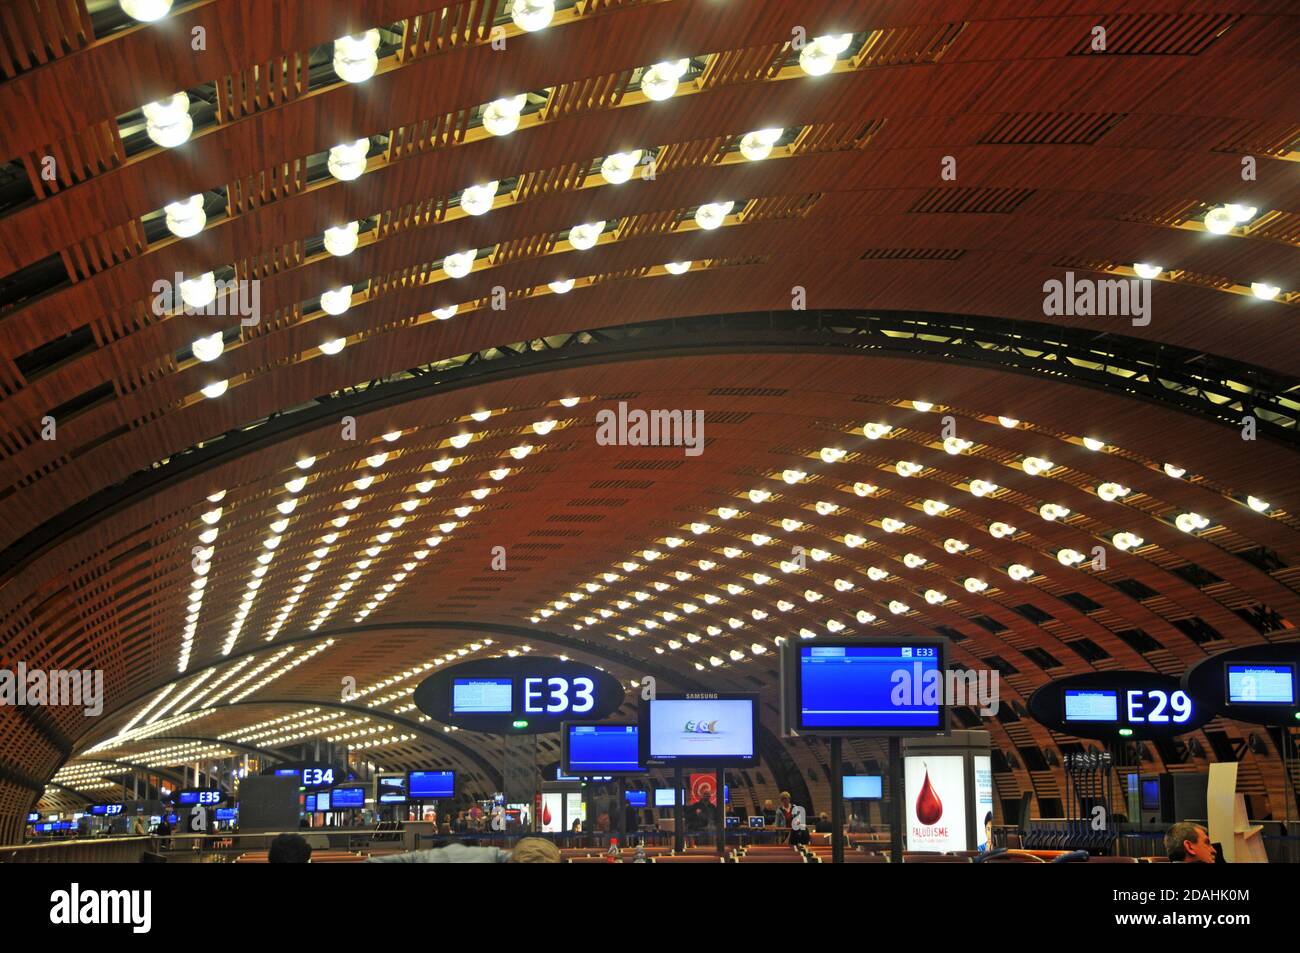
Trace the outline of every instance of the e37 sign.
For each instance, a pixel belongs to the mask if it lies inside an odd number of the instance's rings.
[[[442,723],[469,729],[497,733],[544,733],[558,731],[563,720],[599,720],[619,709],[626,695],[619,680],[599,668],[567,660],[529,655],[520,657],[475,660],[443,668],[417,686],[412,700],[421,711]]]

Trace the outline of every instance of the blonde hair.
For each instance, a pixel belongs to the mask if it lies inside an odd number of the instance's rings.
[[[511,854],[509,863],[561,863],[561,855],[559,850],[552,841],[537,837],[525,837],[518,842]]]

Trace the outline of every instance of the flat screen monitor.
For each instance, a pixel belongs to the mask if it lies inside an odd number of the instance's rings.
[[[513,712],[513,680],[509,678],[455,678],[452,687],[452,712],[458,714],[504,714]]]
[[[1117,691],[1108,689],[1089,689],[1085,690],[1068,689],[1064,690],[1064,720],[1068,722],[1115,723],[1119,722],[1119,704]]]
[[[350,786],[338,787],[331,792],[331,810],[359,809],[364,807],[365,799],[365,788],[359,784]]]
[[[96,805],[92,805],[90,809],[90,814],[96,816],[106,815],[107,811],[107,805],[100,804]]]
[[[862,776],[846,776],[842,777],[843,785],[843,797],[849,800],[882,799],[882,777],[878,775],[864,775]]]
[[[307,813],[314,813],[316,809],[317,794],[306,794],[304,800],[304,811]]]
[[[940,640],[913,640],[866,644],[797,644],[796,691],[797,730],[808,732],[893,732],[933,733],[945,731],[946,723],[942,702],[943,648]]]
[[[1291,663],[1230,663],[1226,664],[1227,686],[1227,700],[1229,704],[1258,705],[1294,705],[1296,701],[1296,677],[1295,666]]]
[[[639,734],[637,725],[626,724],[563,723],[561,732],[562,750],[561,768],[568,774],[580,776],[644,773],[645,769],[639,758]]]
[[[319,791],[316,796],[316,812],[327,812],[332,810],[331,803],[331,792],[327,791]]]
[[[400,776],[381,776],[376,779],[376,803],[381,804],[405,804],[408,799],[406,775]]]
[[[671,788],[655,788],[653,796],[653,803],[656,808],[670,808],[674,807],[674,790]],[[686,804],[685,799],[682,804]]]
[[[756,694],[671,694],[659,693],[655,699],[641,703],[640,738],[643,764],[656,763],[686,766],[717,767],[753,766],[757,762],[758,706]]]
[[[628,805],[638,808],[646,808],[648,801],[648,793],[645,791],[625,791],[625,797]]]
[[[1160,783],[1159,778],[1145,778],[1140,781],[1140,810],[1145,811],[1157,811],[1161,810]]]
[[[274,776],[280,777],[285,776],[298,776],[300,773],[300,769],[294,768],[278,768],[274,770]]]
[[[237,818],[237,809],[233,808],[218,808],[216,811],[216,820],[221,821],[235,821]]]
[[[740,818],[735,815],[727,815],[725,819],[726,828],[735,828],[740,826]]]
[[[410,771],[408,775],[408,786],[409,798],[417,800],[447,798],[454,798],[455,773],[451,771]]]
[[[748,826],[751,828],[763,828],[765,825],[765,818],[760,815],[748,816]]]

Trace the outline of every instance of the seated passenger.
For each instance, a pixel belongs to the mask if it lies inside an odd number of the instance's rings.
[[[1215,863],[1217,853],[1214,845],[1210,842],[1205,828],[1192,822],[1184,821],[1173,825],[1165,837],[1165,845],[1170,861],[1182,863]]]
[[[272,842],[268,851],[268,863],[309,863],[313,848],[304,836],[297,834],[286,834],[278,835]]]

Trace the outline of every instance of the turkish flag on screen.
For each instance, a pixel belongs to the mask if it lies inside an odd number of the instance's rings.
[[[690,787],[690,795],[689,802],[694,803],[702,799],[716,806],[716,776],[712,774],[691,774],[689,779]]]

